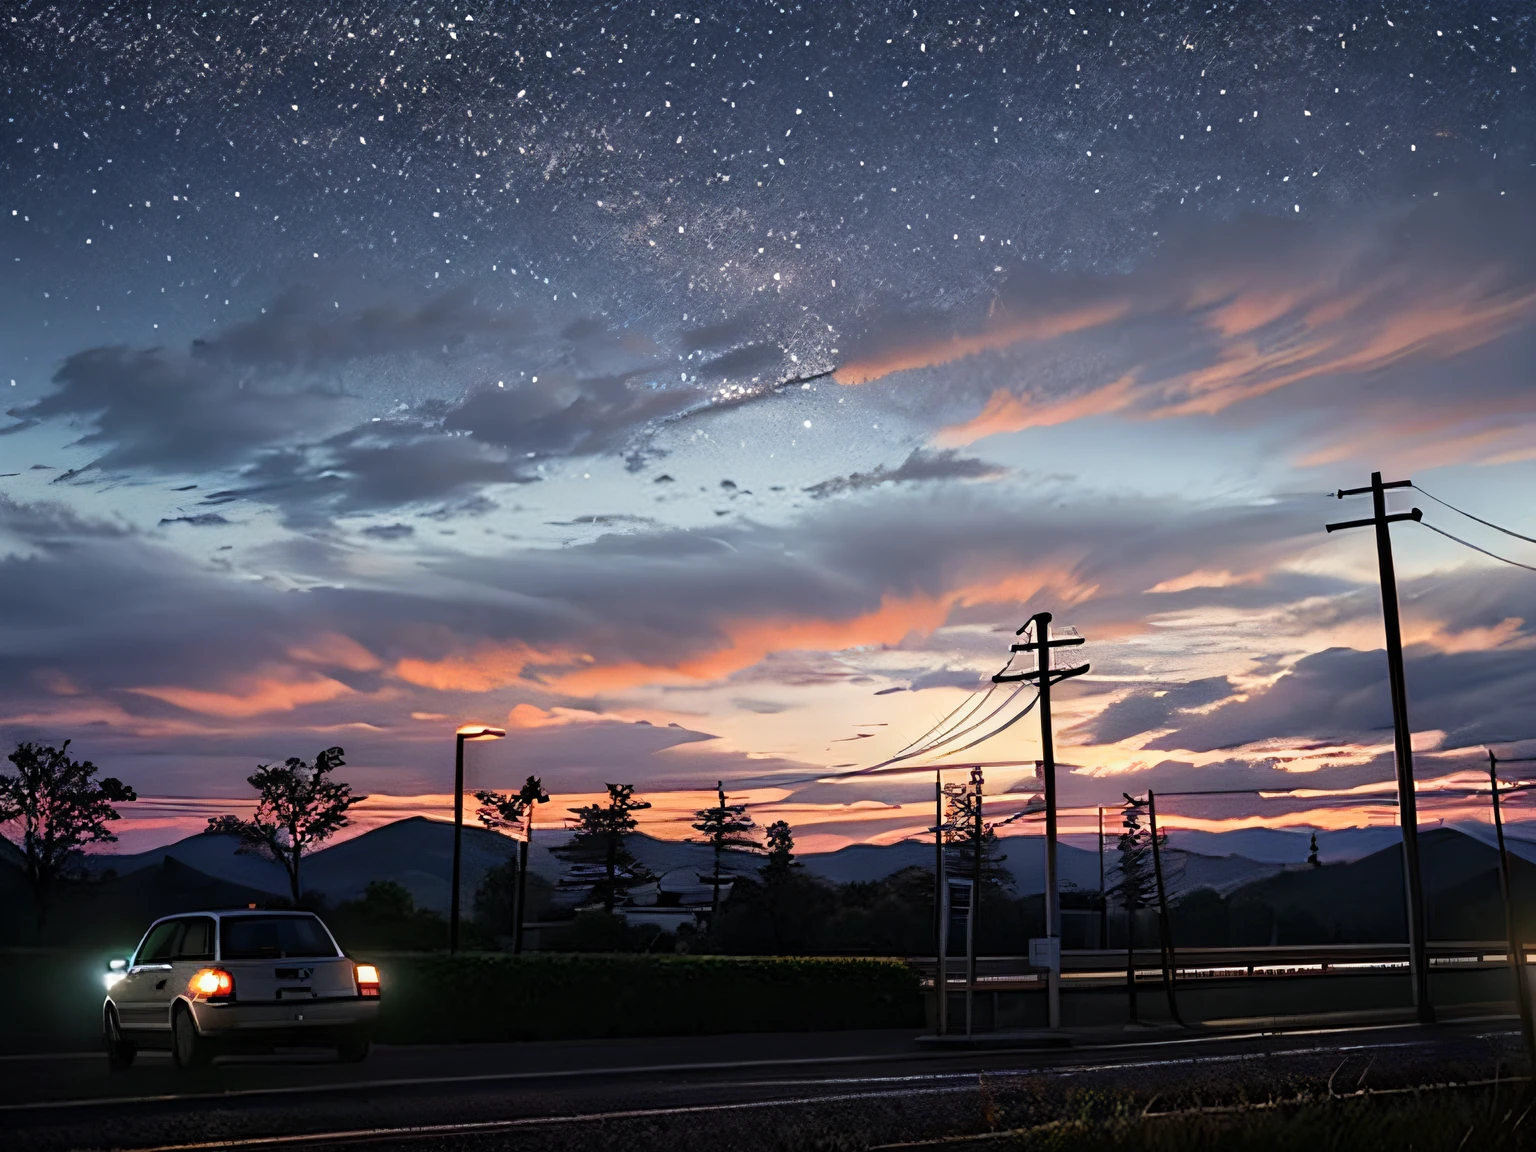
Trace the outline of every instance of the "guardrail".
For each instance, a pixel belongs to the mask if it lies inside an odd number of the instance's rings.
[[[1175,977],[1179,982],[1302,976],[1338,976],[1408,970],[1408,944],[1285,945],[1238,948],[1177,948]],[[1126,950],[1074,950],[1061,952],[1063,988],[1124,984],[1127,973]],[[1509,959],[1505,942],[1465,941],[1428,944],[1430,970],[1460,971],[1508,967]],[[977,958],[976,990],[994,991],[1040,987],[1044,982],[1044,969],[1032,967],[1027,956],[990,956]],[[1137,948],[1131,958],[1137,983],[1162,981],[1161,954],[1157,948]],[[950,956],[945,966],[946,985],[952,990],[967,987],[967,959]],[[933,957],[912,957],[907,962],[919,971],[925,987],[933,988],[938,965]],[[1527,944],[1527,963],[1536,964],[1536,952]]]

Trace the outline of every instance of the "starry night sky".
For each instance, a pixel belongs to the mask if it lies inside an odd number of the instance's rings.
[[[443,809],[456,722],[508,722],[514,738],[477,750],[472,782],[505,784],[537,770],[563,799],[622,778],[657,800],[657,832],[719,777],[821,847],[920,828],[921,776],[836,780],[915,739],[1001,665],[1014,628],[1042,608],[1089,636],[1094,673],[1065,692],[1058,714],[1071,802],[1094,805],[1151,785],[1354,788],[1391,777],[1379,601],[1369,538],[1324,536],[1322,524],[1365,512],[1330,495],[1380,469],[1527,536],[1536,535],[1536,241],[1532,15],[1524,4],[1345,4],[638,4],[58,5],[17,1],[2,14],[0,165],[0,736],[64,739],[148,796],[124,825],[130,846],[174,838],[242,794],[254,764],[341,743],[377,817]],[[1412,525],[1396,529],[1421,779],[1447,779],[1493,742],[1536,736],[1536,577]],[[1409,490],[1392,498],[1450,533],[1528,565],[1536,550]],[[1031,760],[1039,744],[1028,721],[983,748],[990,760]],[[1318,801],[1283,817],[1299,826],[1386,819]],[[1003,808],[1031,791],[1020,770],[992,775]],[[1251,804],[1188,813],[1215,828],[1262,811]]]

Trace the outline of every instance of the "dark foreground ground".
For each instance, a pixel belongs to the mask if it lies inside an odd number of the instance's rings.
[[[1064,1049],[930,1052],[919,1048],[911,1031],[548,1044],[381,1048],[362,1066],[343,1066],[315,1057],[220,1063],[197,1074],[178,1073],[164,1057],[146,1056],[127,1074],[109,1075],[103,1058],[90,1054],[0,1059],[0,1141],[8,1150],[382,1147],[437,1152],[449,1149],[742,1150],[859,1150],[885,1147],[1109,1149],[1300,1148],[1445,1148],[1448,1152],[1536,1146],[1523,1053],[1508,1021],[1500,1019],[1430,1027],[1396,1026],[1220,1036],[1101,1034]]]

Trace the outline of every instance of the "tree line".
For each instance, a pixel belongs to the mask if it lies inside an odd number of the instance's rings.
[[[933,950],[934,876],[927,868],[911,868],[868,883],[833,884],[809,875],[796,858],[793,829],[782,819],[759,829],[745,804],[732,801],[718,781],[714,802],[694,812],[692,841],[710,849],[710,909],[701,922],[672,933],[628,925],[621,914],[635,888],[658,880],[632,852],[628,842],[638,828],[636,814],[651,808],[630,783],[607,783],[603,800],[568,810],[568,839],[551,850],[568,865],[579,913],[560,946],[575,948],[710,951],[744,953],[847,952],[919,955]],[[8,755],[12,772],[0,772],[0,824],[13,829],[41,928],[60,886],[82,878],[85,849],[117,841],[111,826],[137,797],[133,787],[70,755],[70,741],[58,747],[23,741]],[[314,757],[261,765],[246,779],[257,796],[250,816],[220,815],[209,819],[206,831],[236,837],[239,852],[259,855],[282,866],[294,906],[318,899],[303,887],[305,858],[351,823],[350,811],[365,798],[335,775],[346,764],[342,747],[328,747]],[[489,830],[514,833],[522,843],[481,881],[474,900],[477,942],[520,949],[523,923],[548,911],[555,898],[553,886],[527,868],[534,812],[550,798],[541,780],[531,775],[517,791],[477,790],[477,820]],[[1016,896],[996,828],[981,821],[969,793],[951,794],[944,826],[950,875],[980,878],[978,950],[1013,953],[1044,930],[1042,898]],[[1156,942],[1136,936],[1138,914],[1154,905],[1153,840],[1145,822],[1145,803],[1127,795],[1109,894],[1124,922],[1123,940],[1144,946]],[[414,947],[439,947],[441,916],[418,909],[404,887],[383,880],[333,911],[365,933],[384,932]],[[1180,902],[1175,924],[1183,938],[1214,936],[1212,898],[1198,894]],[[1244,913],[1233,919],[1232,935],[1248,932]]]

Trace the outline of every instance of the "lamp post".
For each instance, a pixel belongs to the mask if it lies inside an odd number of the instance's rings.
[[[461,727],[456,733],[453,852],[451,875],[450,934],[450,953],[456,953],[459,945],[460,913],[460,889],[464,780],[464,747],[467,740],[499,739],[506,735],[505,730],[482,725]]]

